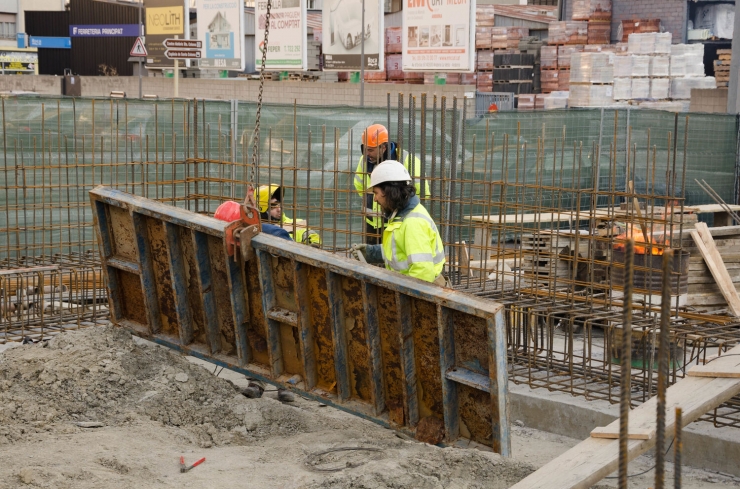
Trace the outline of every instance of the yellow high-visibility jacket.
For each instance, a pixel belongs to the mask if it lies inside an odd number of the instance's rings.
[[[370,178],[370,172],[366,172],[366,167],[364,159],[364,155],[361,155],[355,172],[354,185],[355,189],[363,200],[366,207],[366,222],[375,228],[382,228],[381,208],[377,203],[367,198],[366,189],[371,191]],[[391,159],[395,159],[404,165],[414,179],[417,195],[421,196],[421,187],[420,183],[421,171],[421,161],[416,157],[413,158],[413,165],[411,161],[411,156],[407,151],[403,150],[400,159],[398,150],[393,143],[390,150]],[[431,196],[428,183],[424,181],[425,199]],[[372,202],[372,207],[367,206]]]
[[[410,199],[406,208],[388,221],[384,230],[381,245],[371,245],[366,248],[368,263],[383,261],[387,269],[394,271],[432,283],[442,272],[445,263],[444,246],[436,226],[430,215],[420,202],[419,196],[415,196]]]
[[[304,244],[315,245],[321,245],[321,240],[320,236],[317,232],[307,228],[305,220],[299,219],[295,220],[288,217],[283,213],[281,221],[285,225],[289,225],[293,228],[289,233],[291,237],[295,242]],[[270,222],[275,224],[275,221]]]

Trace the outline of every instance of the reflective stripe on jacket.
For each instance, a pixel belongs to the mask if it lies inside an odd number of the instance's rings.
[[[373,201],[372,208],[368,208],[366,202],[368,194],[364,191],[372,189],[370,182],[370,172],[367,173],[364,162],[364,155],[361,155],[355,172],[354,183],[355,189],[363,200],[363,206],[365,206],[366,218],[366,222],[375,228],[382,228],[382,210],[378,204]],[[416,194],[421,197],[421,187],[420,183],[421,175],[421,161],[416,157],[413,158],[413,169],[410,165],[411,161],[411,156],[406,150],[402,151],[403,160],[401,161],[415,181]],[[431,197],[428,183],[424,182],[425,198]],[[390,151],[393,153],[398,153],[397,149]],[[395,144],[391,147],[395,148]]]
[[[385,268],[432,283],[437,276],[441,274],[445,263],[444,246],[435,224],[426,209],[421,205],[418,196],[413,196],[405,210],[397,216],[389,220],[384,230],[381,248]]]
[[[321,240],[320,236],[317,232],[307,228],[304,220],[300,219],[294,220],[288,217],[283,213],[281,220],[282,225],[290,226],[290,229],[289,233],[294,242],[305,244],[314,245],[321,245]]]

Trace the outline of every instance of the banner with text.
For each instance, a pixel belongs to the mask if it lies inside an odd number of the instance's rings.
[[[403,71],[464,72],[474,72],[475,22],[476,0],[406,0],[403,12],[403,48],[402,67]]]
[[[307,49],[306,0],[273,0],[271,8],[270,26],[265,69],[293,70],[298,71],[305,70],[307,66]],[[264,37],[267,1],[257,0],[255,9],[256,31],[255,47],[256,69],[261,69],[264,44]]]
[[[177,36],[182,39],[188,39],[190,31],[189,26],[189,7],[185,0],[144,0],[145,16],[145,44],[147,52],[146,63],[147,68],[170,68],[174,67],[174,62],[165,57],[165,49],[162,44],[165,39]]]
[[[200,69],[213,69],[239,71],[243,71],[245,67],[244,44],[244,0],[196,0],[196,7],[198,15],[197,30],[197,37],[203,44],[203,52],[199,62]]]
[[[324,57],[324,70],[353,71],[361,71],[361,55],[363,48],[362,43],[364,38],[364,60],[365,70],[375,70],[382,71],[384,67],[384,2],[380,0],[365,0],[365,7],[364,24],[362,17],[362,8],[363,0],[324,0],[324,6],[322,14],[322,50]]]

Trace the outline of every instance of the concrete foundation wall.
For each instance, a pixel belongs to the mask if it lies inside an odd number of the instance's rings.
[[[341,105],[358,106],[360,99],[360,84],[292,81],[266,81],[262,100],[267,103],[292,103],[295,99],[299,105]],[[257,101],[259,82],[245,79],[233,78],[231,79],[179,79],[179,98],[188,98]],[[391,92],[391,105],[396,105],[398,94],[403,92],[406,104],[409,95],[419,96],[426,92],[430,101],[433,95],[462,98],[466,92],[475,92],[475,86],[390,84],[365,84],[365,106],[384,107],[387,103],[387,94]],[[82,85],[82,96],[109,96],[111,91],[124,91],[129,99],[138,97],[138,77],[80,77]],[[48,76],[9,76],[0,76],[0,91],[34,91],[41,94],[61,95],[62,77]],[[157,95],[161,98],[172,98],[174,91],[174,82],[173,78],[147,77],[142,80],[143,94]]]
[[[509,382],[509,407],[512,421],[519,420],[529,427],[574,438],[587,439],[594,428],[607,425],[619,418],[619,405],[603,401],[589,401],[581,397],[575,397],[565,393],[551,392],[544,389],[532,389],[525,385],[519,385]],[[683,429],[683,462],[688,466],[740,476],[740,467],[734,454],[740,453],[740,439],[737,428],[716,428],[708,422],[694,422]]]
[[[719,113],[727,113],[728,91],[726,88],[718,88],[716,89],[692,89],[691,93],[690,112]]]

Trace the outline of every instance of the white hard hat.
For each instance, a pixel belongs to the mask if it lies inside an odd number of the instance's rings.
[[[400,162],[393,160],[386,160],[375,167],[371,174],[371,186],[373,187],[386,182],[397,182],[404,181],[408,184],[410,184],[412,179],[407,169]]]

